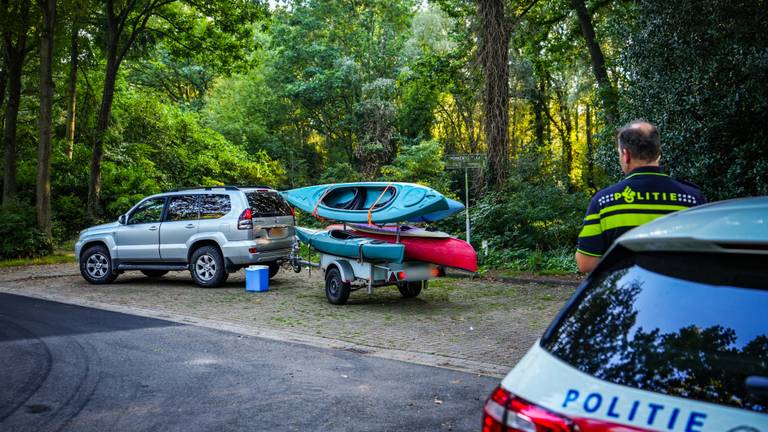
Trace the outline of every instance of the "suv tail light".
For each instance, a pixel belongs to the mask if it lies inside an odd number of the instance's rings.
[[[295,208],[291,206],[290,209],[291,215],[293,219],[293,225],[295,226],[296,221],[295,218]]]
[[[251,208],[246,208],[239,217],[237,226],[239,230],[248,230],[253,229],[253,224],[252,220],[253,214]]]
[[[568,418],[552,412],[517,397],[500,387],[497,387],[486,402],[483,412],[483,432],[571,432],[577,430],[573,421]]]

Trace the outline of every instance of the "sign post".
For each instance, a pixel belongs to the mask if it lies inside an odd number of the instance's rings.
[[[468,182],[468,171],[471,169],[480,169],[484,165],[486,154],[454,154],[446,156],[446,169],[464,169],[465,191],[465,205],[466,227],[466,239],[467,243],[471,243],[470,215],[469,214],[470,204]]]

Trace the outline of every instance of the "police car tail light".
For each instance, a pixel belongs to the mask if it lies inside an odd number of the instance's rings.
[[[491,395],[485,405],[483,419],[483,432],[570,432],[575,431],[574,424],[571,420],[528,402],[513,395],[499,386]]]

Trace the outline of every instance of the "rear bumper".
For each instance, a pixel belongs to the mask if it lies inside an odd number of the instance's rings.
[[[237,266],[283,260],[287,259],[291,253],[291,248],[285,248],[261,251],[258,250],[258,245],[248,242],[250,245],[240,245],[233,247],[224,246],[223,249],[224,258],[234,265]],[[255,246],[257,249],[256,253],[250,253],[248,249]]]

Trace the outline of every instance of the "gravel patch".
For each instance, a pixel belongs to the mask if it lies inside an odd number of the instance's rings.
[[[75,263],[2,269],[0,287],[7,292],[119,306],[127,306],[227,323],[251,329],[285,331],[295,334],[328,339],[350,344],[349,349],[365,351],[367,346],[381,351],[396,350],[488,363],[507,368],[515,364],[540,335],[574,290],[573,284],[555,285],[548,283],[508,283],[496,281],[446,278],[432,281],[418,298],[403,299],[395,287],[376,288],[370,296],[363,290],[353,292],[346,306],[335,306],[328,303],[324,295],[322,271],[295,273],[283,270],[270,283],[270,291],[263,293],[244,292],[244,274],[240,272],[232,275],[222,288],[202,289],[193,284],[187,272],[175,272],[158,279],[150,279],[137,272],[129,272],[120,276],[113,284],[98,286],[88,284],[81,278]]]

